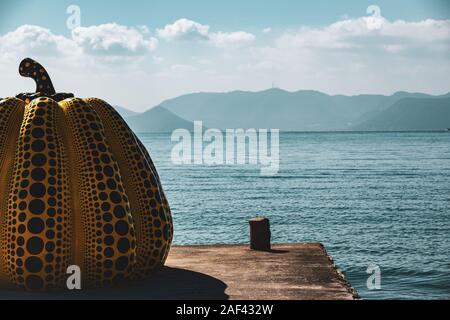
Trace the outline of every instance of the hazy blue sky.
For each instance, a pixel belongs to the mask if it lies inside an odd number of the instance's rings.
[[[72,91],[80,96],[98,96],[135,110],[149,108],[162,100],[186,93],[201,91],[262,90],[274,85],[288,90],[313,89],[335,94],[390,93],[400,90],[445,93],[450,90],[450,2],[445,0],[347,1],[258,1],[254,0],[246,1],[88,1],[21,0],[9,1],[0,0],[0,96],[13,95],[20,91],[31,90],[33,86],[29,79],[20,79],[16,70],[22,57],[29,56],[42,61],[53,77],[57,90]],[[66,12],[69,5],[77,5],[81,11],[81,26],[70,30],[65,23],[70,16]],[[365,11],[371,5],[379,6],[381,15],[375,18]]]

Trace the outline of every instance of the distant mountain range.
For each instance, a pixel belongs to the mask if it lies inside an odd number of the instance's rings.
[[[138,112],[135,112],[126,108],[119,106],[114,106],[115,110],[124,118],[131,117],[131,116],[139,114]]]
[[[398,92],[390,96],[378,95],[359,95],[355,96],[329,95],[315,91],[304,91],[290,92],[279,89],[271,89],[258,92],[235,91],[226,93],[196,93],[185,95],[165,101],[158,106],[143,113],[137,114],[122,108],[118,110],[124,117],[132,128],[138,132],[170,132],[177,128],[193,129],[192,121],[202,121],[205,127],[222,129],[231,128],[277,128],[284,131],[393,130],[444,130],[450,127],[450,93],[442,96],[435,96],[419,93]]]
[[[192,122],[185,120],[169,111],[161,106],[157,106],[145,112],[140,114],[136,114],[128,117],[124,117],[127,122],[130,126],[135,132],[171,132],[179,128],[183,128],[185,129],[192,130],[193,126]]]
[[[377,114],[353,128],[359,130],[399,131],[412,130],[442,130],[446,128],[450,128],[450,97],[448,98],[405,98],[400,100],[383,112]]]

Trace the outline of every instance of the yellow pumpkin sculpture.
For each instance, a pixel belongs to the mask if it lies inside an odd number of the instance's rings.
[[[37,86],[36,93],[25,93],[10,98],[0,99],[0,287],[14,284],[29,290],[45,290],[53,288],[65,288],[68,265],[80,266],[83,286],[107,286],[121,279],[132,279],[144,277],[153,269],[164,264],[170,248],[173,232],[171,213],[156,170],[146,149],[120,116],[108,103],[96,98],[83,99],[75,98],[72,94],[56,93],[49,76],[43,67],[28,57],[20,63],[19,71],[22,76],[34,78]]]

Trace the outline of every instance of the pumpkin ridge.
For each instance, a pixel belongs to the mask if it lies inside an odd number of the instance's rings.
[[[19,133],[23,117],[23,108],[24,104],[21,100],[14,98],[7,98],[0,101],[0,183],[0,269],[0,284],[8,286],[9,282],[9,276],[6,267],[6,250],[7,246],[6,233],[6,221],[8,213],[8,195],[11,187],[13,175],[15,150],[16,150]]]
[[[136,213],[142,209],[135,203],[139,203],[141,198],[139,194],[136,194],[135,190],[137,189],[135,185],[135,181],[132,177],[134,175],[130,172],[128,163],[128,154],[124,151],[120,142],[120,138],[116,137],[113,133],[119,133],[115,131],[111,122],[110,116],[107,111],[104,110],[104,102],[94,98],[83,99],[92,106],[102,120],[105,130],[105,134],[110,142],[112,148],[114,153],[117,154],[117,160],[123,174],[123,180],[125,187],[127,190],[131,187],[133,191],[130,194],[130,205],[136,232],[136,264],[135,273],[139,267],[140,253],[142,249],[142,236],[144,233],[141,215]]]
[[[76,153],[80,168],[79,174],[81,183],[79,187],[80,209],[77,213],[82,216],[85,239],[85,247],[75,249],[84,252],[84,265],[80,266],[88,284],[97,286],[108,285],[117,280],[128,277],[132,271],[135,261],[135,232],[128,199],[123,184],[119,168],[105,133],[101,119],[92,106],[81,99],[73,98],[60,102],[73,134]]]
[[[172,243],[173,239],[173,227],[174,229],[173,223],[172,214],[169,203],[166,196],[161,182],[155,166],[147,150],[135,133],[131,132],[133,135],[137,144],[137,146],[141,151],[144,157],[144,160],[153,171],[157,179],[163,206],[167,217],[168,225],[167,223],[168,228],[167,243],[167,249],[164,255],[161,260],[161,263],[164,264],[168,256],[170,247]]]
[[[67,252],[70,252],[70,241],[66,232],[70,233],[70,213],[67,205],[68,191],[66,186],[63,182],[67,179],[62,163],[63,153],[60,142],[55,134],[55,116],[58,106],[53,100],[46,98],[38,98],[26,106],[15,155],[14,170],[15,179],[10,190],[8,199],[9,207],[7,220],[8,226],[6,237],[9,244],[7,254],[16,258],[8,258],[6,265],[11,282],[28,290],[44,290],[59,287],[64,282],[65,274],[69,261]]]
[[[161,192],[159,178],[154,169],[145,161],[145,157],[138,145],[137,139],[121,116],[107,103],[99,99],[93,98],[86,99],[95,109],[101,117],[105,126],[105,131],[113,149],[118,156],[118,160],[120,167],[125,169],[124,178],[124,182],[127,188],[133,190],[130,194],[130,201],[134,218],[136,222],[137,234],[137,258],[135,278],[141,278],[148,274],[152,269],[163,264],[163,257],[167,255],[170,245],[164,237],[165,229],[170,229],[169,224],[171,223],[166,217],[167,213],[161,200],[164,196]]]
[[[71,195],[73,200],[71,205],[74,210],[74,216],[72,220],[74,224],[75,236],[78,239],[72,239],[72,244],[75,245],[71,254],[73,263],[81,268],[84,272],[81,273],[83,283],[91,281],[89,277],[88,269],[86,260],[89,259],[86,248],[87,229],[86,226],[87,223],[85,214],[83,209],[86,204],[83,196],[82,191],[86,183],[82,175],[82,161],[80,158],[84,151],[80,146],[75,133],[76,131],[76,125],[69,113],[72,106],[71,100],[67,99],[58,103],[64,115],[64,121],[67,126],[64,140],[72,146],[72,151],[68,156],[70,161],[72,161],[71,178],[71,191],[78,194]]]
[[[81,201],[79,197],[79,191],[80,179],[79,170],[80,172],[79,163],[76,157],[76,152],[77,144],[73,143],[74,138],[69,121],[65,114],[64,110],[60,103],[58,103],[59,107],[56,116],[56,130],[60,135],[63,142],[62,145],[65,150],[65,164],[68,165],[68,174],[70,178],[68,179],[67,183],[70,193],[70,198],[69,205],[71,212],[71,219],[72,227],[71,238],[72,236],[71,247],[70,264],[80,266],[84,265],[83,255],[78,252],[77,248],[84,247],[84,231],[81,219],[83,219],[77,213]],[[81,278],[83,279],[84,275],[83,273]]]

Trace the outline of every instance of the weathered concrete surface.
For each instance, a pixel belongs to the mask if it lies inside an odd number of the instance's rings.
[[[226,285],[225,293],[231,299],[287,299],[291,300],[310,299],[356,299],[356,293],[344,279],[337,272],[332,261],[321,244],[287,244],[273,245],[271,252],[251,251],[248,245],[227,245],[172,247],[166,266],[176,268],[185,269],[208,275],[221,281]]]
[[[165,267],[157,271],[149,279],[132,282],[128,282],[119,287],[96,289],[84,289],[77,291],[64,291],[45,293],[29,293],[17,290],[0,290],[0,299],[141,299],[160,299],[185,300],[204,299],[213,300],[229,299],[268,300],[287,299],[291,300],[310,299],[354,299],[356,295],[349,285],[338,273],[321,244],[285,244],[272,246],[272,251],[266,252],[249,250],[249,245],[178,246],[172,247]]]

